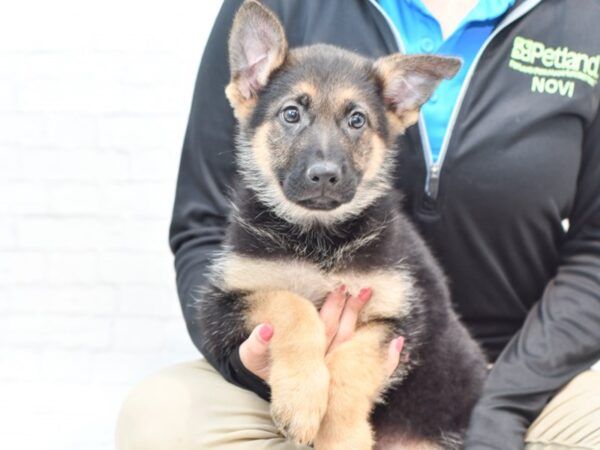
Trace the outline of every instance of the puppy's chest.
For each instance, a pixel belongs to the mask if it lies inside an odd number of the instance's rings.
[[[413,281],[408,271],[399,265],[390,269],[358,270],[347,269],[338,271],[323,271],[315,264],[302,260],[287,258],[268,259],[256,258],[230,253],[222,258],[218,267],[224,290],[254,292],[269,290],[288,290],[309,300],[319,309],[327,294],[343,283],[351,294],[357,294],[361,288],[370,287],[374,292],[368,304],[363,308],[360,320],[365,322],[375,318],[395,318],[404,316],[410,311],[415,292]]]

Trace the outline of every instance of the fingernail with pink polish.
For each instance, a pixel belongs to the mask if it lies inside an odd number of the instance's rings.
[[[273,335],[273,330],[272,326],[268,324],[264,324],[259,330],[259,334],[262,340],[266,342],[270,341]]]
[[[364,288],[360,290],[358,296],[359,300],[363,301],[364,302],[368,301],[371,297],[372,293],[372,289],[370,288]]]
[[[403,348],[404,344],[404,337],[400,336],[396,339],[395,346],[395,347],[398,352],[401,352]]]

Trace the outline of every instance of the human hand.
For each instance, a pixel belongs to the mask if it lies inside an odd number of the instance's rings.
[[[321,318],[325,325],[328,353],[344,342],[352,338],[360,312],[370,299],[373,291],[369,288],[361,289],[356,296],[347,295],[346,288],[343,284],[328,295],[319,313]],[[241,344],[239,351],[241,362],[248,370],[263,380],[267,381],[269,374],[269,342],[272,338],[275,331],[269,323],[263,323],[254,328],[250,336]],[[398,337],[390,342],[388,346],[388,355],[385,363],[386,373],[390,376],[397,367],[404,342],[404,337]]]

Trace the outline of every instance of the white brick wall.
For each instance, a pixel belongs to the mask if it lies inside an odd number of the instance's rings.
[[[0,447],[42,450],[110,450],[118,407],[130,385],[158,368],[198,355],[186,334],[176,295],[172,258],[166,242],[179,156],[197,68],[208,33],[220,4],[219,0],[178,0],[158,2],[143,0],[105,0],[101,2],[22,0],[5,5],[0,16],[0,400]]]

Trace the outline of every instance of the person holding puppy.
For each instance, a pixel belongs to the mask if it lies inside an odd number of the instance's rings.
[[[575,9],[567,0],[445,1],[425,0],[279,1],[265,1],[283,22],[291,48],[323,41],[375,58],[393,52],[443,53],[462,57],[465,64],[455,79],[443,83],[422,110],[418,125],[409,128],[400,143],[401,151],[396,185],[405,195],[404,208],[425,237],[448,276],[456,309],[493,364],[483,393],[473,413],[465,444],[466,449],[520,449],[527,445],[528,449],[600,448],[599,373],[587,371],[600,357],[600,107],[600,29],[594,24],[600,13],[597,2],[582,0]],[[259,325],[231,359],[214,370],[205,361],[167,369],[138,387],[125,405],[119,422],[117,444],[118,449],[158,448],[295,448],[272,427],[267,402],[250,392],[225,383],[223,378],[267,398],[268,344],[276,330],[267,324]],[[194,315],[194,297],[206,278],[206,266],[221,244],[229,210],[225,192],[234,177],[233,156],[234,119],[223,92],[228,76],[226,39],[240,1],[225,1],[202,60],[183,151],[171,232],[171,245],[176,256],[179,294],[192,340],[204,352],[204,336]],[[321,310],[331,343],[351,338],[362,303],[357,297],[341,299],[332,293]],[[391,374],[398,361],[402,340],[390,344],[388,363]]]

